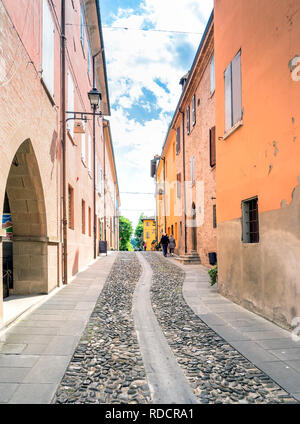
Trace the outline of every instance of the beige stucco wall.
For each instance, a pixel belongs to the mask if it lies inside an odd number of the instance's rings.
[[[241,219],[224,222],[218,225],[218,250],[219,256],[218,275],[220,292],[243,306],[269,319],[286,328],[291,328],[291,322],[293,318],[300,315],[300,229],[299,225],[300,195],[300,186],[298,185],[293,193],[293,200],[288,206],[284,201],[282,207],[276,210],[265,212],[259,214],[259,227],[260,239],[259,243],[246,244],[241,242]]]

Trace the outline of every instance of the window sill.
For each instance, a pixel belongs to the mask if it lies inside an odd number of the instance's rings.
[[[87,167],[86,162],[81,156],[81,161],[85,168]]]
[[[92,179],[92,173],[89,169],[88,174],[91,179]]]
[[[215,94],[215,89],[211,92],[210,93],[210,94],[208,98],[209,99],[213,98]]]
[[[238,121],[230,130],[228,130],[225,134],[224,132],[223,140],[225,140],[239,128],[242,126],[243,126],[243,120]]]

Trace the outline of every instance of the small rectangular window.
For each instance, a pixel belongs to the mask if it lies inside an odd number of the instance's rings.
[[[181,198],[181,173],[178,173],[177,176],[177,197],[180,198]]]
[[[249,200],[242,201],[242,239],[243,243],[259,243],[259,229],[258,206],[258,198],[256,197]]]
[[[192,156],[190,160],[191,174],[191,181],[193,185],[195,181],[194,178],[194,156]]]
[[[178,127],[176,131],[176,154],[178,155],[180,151],[180,127]]]
[[[217,228],[217,222],[216,209],[216,205],[213,205],[213,228]]]
[[[70,71],[68,71],[68,110],[69,112],[73,112],[75,111],[74,104],[75,91],[74,90],[74,84]],[[70,120],[69,122],[68,120],[67,128],[69,131],[69,132],[73,139],[74,137],[74,120]],[[67,116],[69,117],[69,118],[73,116],[71,115]]]
[[[215,127],[213,127],[209,130],[210,144],[210,166],[213,167],[216,165],[216,142]]]
[[[85,227],[86,223],[85,225],[86,220],[85,215],[85,209],[86,209],[85,205],[85,201],[83,199],[82,202],[82,234],[85,234]]]
[[[211,84],[210,90],[211,94],[213,94],[215,90],[215,64],[214,53],[213,53],[210,64],[210,86]]]
[[[190,106],[188,106],[186,113],[187,117],[186,118],[187,123],[186,121],[187,134],[190,134]]]
[[[89,133],[88,136],[88,169],[90,173],[92,170],[92,146],[91,137]]]
[[[54,45],[55,39],[54,35],[55,31],[54,24],[49,6],[48,0],[43,0],[43,7],[42,11],[43,15],[42,20],[42,78],[51,96],[54,97]]]
[[[83,6],[81,4],[80,9],[80,16],[81,20],[80,25],[80,38],[83,50],[84,52],[85,48],[85,22]]]
[[[88,68],[88,75],[90,79],[91,77],[91,53],[90,44],[91,43],[87,42],[88,52],[87,62]]]
[[[194,126],[196,122],[196,100],[195,95],[194,93],[192,100],[192,125]]]
[[[69,184],[68,186],[68,224],[69,229],[74,229],[74,190]]]
[[[81,158],[84,163],[85,165],[86,163],[86,139],[85,134],[81,134]],[[83,128],[85,124],[84,123],[83,121]]]

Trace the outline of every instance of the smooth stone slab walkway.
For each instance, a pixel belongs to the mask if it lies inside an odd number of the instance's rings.
[[[300,400],[300,341],[294,341],[290,332],[283,329],[271,322],[245,309],[219,294],[216,285],[210,286],[207,268],[201,265],[182,265],[173,258],[168,257],[167,259],[185,271],[185,280],[183,286],[183,294],[184,298],[193,311],[210,327],[245,357],[274,380],[279,385],[288,392],[296,399]]]
[[[153,404],[194,404],[198,403],[196,398],[173,354],[164,336],[158,323],[152,308],[150,296],[150,290],[152,279],[152,269],[148,263],[141,254],[137,253],[143,269],[141,277],[136,287],[133,300],[133,311],[136,329],[151,394]]]
[[[117,254],[112,252],[107,256],[101,257],[84,271],[77,274],[74,280],[25,317],[20,317],[11,328],[1,335],[0,344],[0,403],[19,404],[46,404],[50,403],[70,361],[108,276]]]

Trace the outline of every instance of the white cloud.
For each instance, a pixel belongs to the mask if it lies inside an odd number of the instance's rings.
[[[180,46],[184,48],[190,46],[195,53],[202,35],[193,35],[150,31],[116,30],[103,28],[109,85],[109,89],[111,108],[111,128],[115,151],[120,192],[154,192],[154,186],[153,181],[150,177],[150,161],[156,153],[160,154],[169,124],[181,92],[180,79],[188,70],[183,62],[184,54],[177,51]],[[141,28],[145,22],[150,23],[156,29],[175,31],[196,32],[203,33],[213,5],[213,0],[144,0],[141,4],[139,10],[130,9],[119,9],[110,25],[114,27]],[[148,214],[153,214],[155,210],[154,197],[149,195],[140,196],[121,193],[121,212],[136,224],[142,209]],[[143,105],[146,114],[156,109],[161,111],[142,124],[135,117],[128,114],[128,109],[135,105]],[[145,89],[151,91],[157,99],[153,105],[144,94]],[[169,94],[156,82],[161,81],[168,88]],[[102,22],[105,28],[105,16]],[[129,209],[136,209],[131,213]]]

